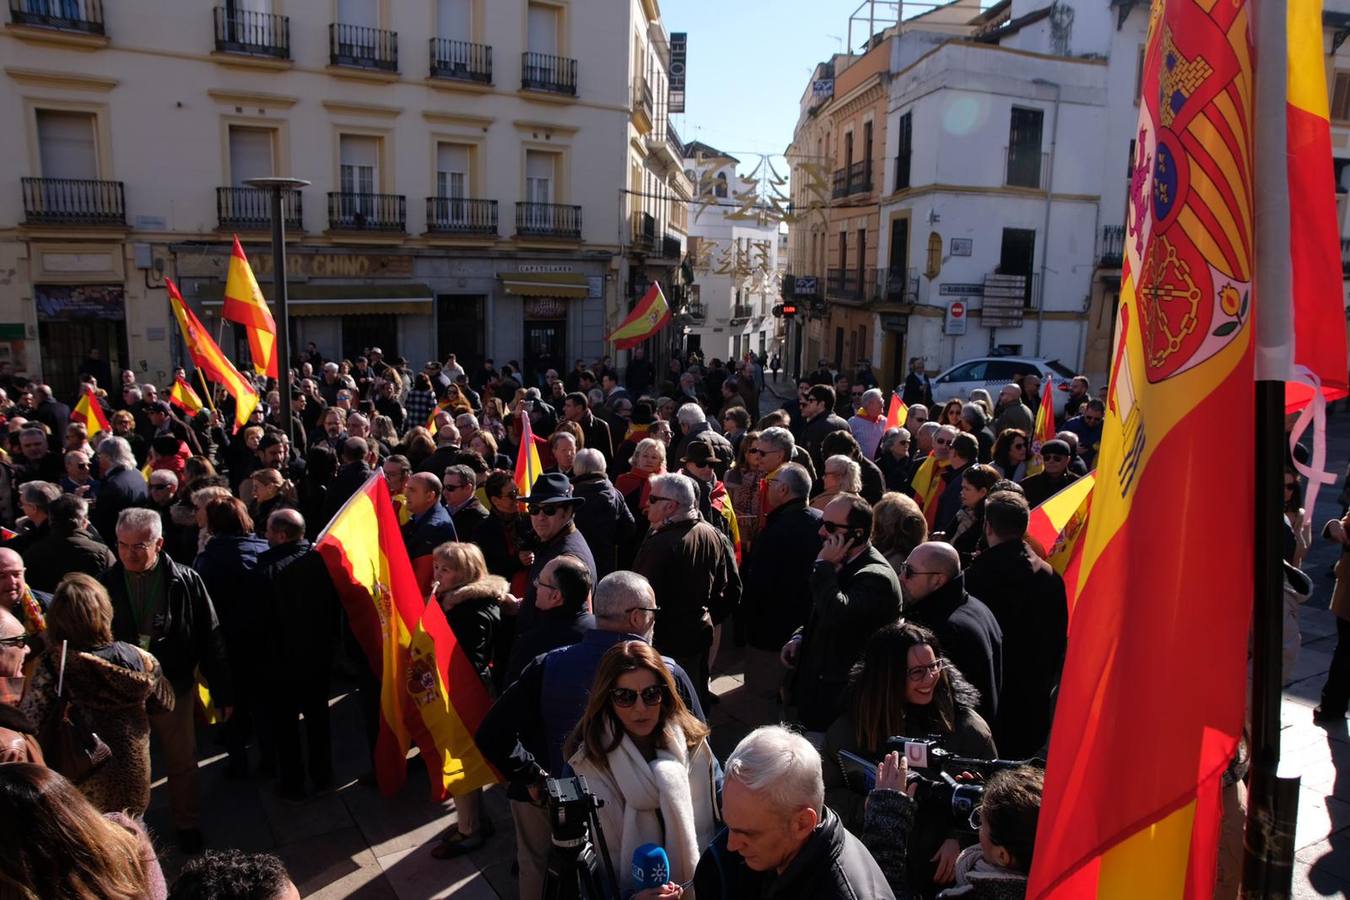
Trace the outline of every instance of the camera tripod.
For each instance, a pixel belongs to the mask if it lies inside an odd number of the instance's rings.
[[[587,790],[584,777],[564,779],[549,779],[547,783],[548,807],[551,823],[551,846],[544,875],[542,900],[619,900],[619,888],[597,812],[602,802]]]

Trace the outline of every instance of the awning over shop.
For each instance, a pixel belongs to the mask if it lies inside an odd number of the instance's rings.
[[[574,273],[506,273],[498,276],[503,286],[508,293],[524,296],[543,297],[560,297],[582,299],[589,297],[589,283],[585,275]]]
[[[288,284],[287,315],[299,317],[366,315],[431,315],[433,311],[433,293],[428,285],[415,283],[368,284],[354,285],[327,285],[307,283]],[[195,295],[206,310],[213,311],[223,304],[224,284],[212,283],[199,286]]]

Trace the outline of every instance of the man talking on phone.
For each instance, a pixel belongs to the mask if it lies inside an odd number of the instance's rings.
[[[798,718],[817,747],[823,742],[823,734],[841,710],[842,695],[851,669],[873,632],[899,618],[902,593],[894,570],[870,542],[874,518],[870,504],[857,495],[841,494],[825,507],[819,533],[824,541],[810,574],[811,606],[806,623],[784,646],[780,654],[784,665],[795,669],[792,692]]]

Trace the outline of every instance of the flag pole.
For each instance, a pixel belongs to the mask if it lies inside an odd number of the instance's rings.
[[[1287,163],[1287,8],[1283,0],[1257,0],[1253,34],[1256,51],[1254,130],[1255,299],[1253,319],[1255,350],[1255,491],[1250,748],[1251,763],[1242,873],[1241,897],[1281,900],[1291,895],[1299,778],[1279,776],[1282,685],[1283,604],[1283,500],[1285,379],[1292,373],[1292,276],[1290,260],[1290,206]]]
[[[194,368],[203,387],[207,402],[212,412],[216,414],[217,410],[212,395],[211,389],[205,378],[203,371],[199,368]]]

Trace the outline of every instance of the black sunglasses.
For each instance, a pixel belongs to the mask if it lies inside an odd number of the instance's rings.
[[[659,684],[653,684],[639,691],[626,688],[615,688],[611,690],[611,697],[616,707],[629,708],[634,706],[640,696],[644,706],[650,707],[661,705],[665,697],[665,688]]]
[[[850,526],[846,523],[837,523],[826,520],[822,520],[821,525],[826,531],[832,534],[842,530],[848,530]]]
[[[6,638],[0,638],[0,647],[18,647],[26,645],[29,637],[25,634],[18,635]]]
[[[551,517],[563,511],[567,508],[565,504],[557,504],[548,506],[544,506],[533,504],[527,506],[527,513],[532,516],[537,515],[542,515],[546,517]]]
[[[1068,455],[1066,454],[1054,452],[1043,452],[1042,455],[1044,459],[1049,459],[1064,460],[1068,459]]]

